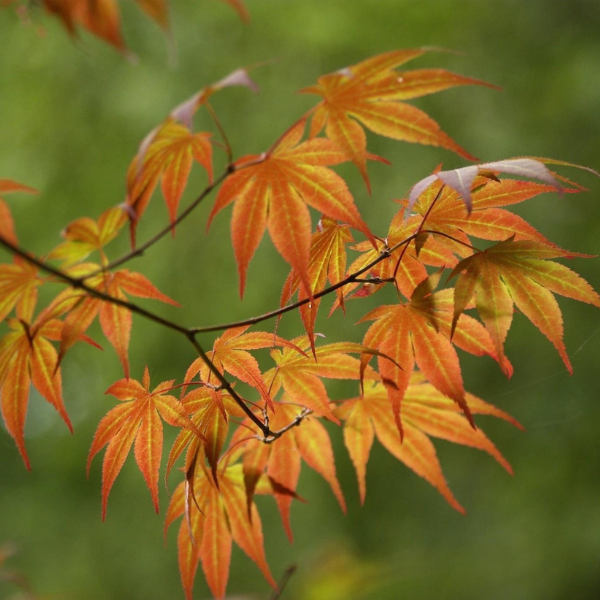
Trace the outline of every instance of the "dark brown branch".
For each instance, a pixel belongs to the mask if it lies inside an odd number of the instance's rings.
[[[121,306],[147,319],[184,335],[191,343],[226,391],[231,395],[234,400],[247,415],[261,430],[265,436],[271,435],[268,425],[264,423],[248,408],[243,400],[219,371],[195,338],[196,332],[127,301],[116,298],[93,288],[81,281],[72,277],[58,269],[46,264],[0,236],[0,245],[13,254],[19,256],[25,260],[73,287],[84,291],[88,294],[103,301]]]
[[[177,217],[174,221],[165,227],[143,244],[111,262],[100,270],[84,277],[80,278],[80,282],[96,275],[100,272],[112,270],[124,264],[134,258],[142,255],[152,246],[165,236],[173,231],[175,227],[188,217],[191,212],[218,186],[234,171],[234,167],[230,164],[226,170],[215,180],[204,189]]]
[[[451,236],[451,235],[433,230],[421,230],[399,242],[390,248],[384,248],[380,253],[378,257],[361,269],[351,274],[336,284],[330,286],[315,294],[313,298],[317,299],[329,294],[349,284],[354,283],[367,281],[368,283],[381,284],[388,282],[388,279],[382,279],[364,280],[359,277],[371,269],[377,264],[383,260],[390,258],[393,253],[400,248],[407,245],[419,235],[426,233],[434,235],[441,235],[467,247],[472,250],[478,251],[475,247],[469,245]],[[310,298],[306,298],[281,308],[253,317],[244,320],[211,326],[190,328],[195,333],[204,333],[221,331],[237,327],[256,324],[276,317],[298,308],[310,302]]]
[[[304,408],[300,414],[296,416],[294,420],[287,425],[281,429],[277,431],[269,431],[268,434],[266,432],[264,438],[259,438],[263,443],[268,444],[272,443],[278,439],[287,432],[293,428],[300,425],[303,420],[308,416],[313,413],[313,410]]]

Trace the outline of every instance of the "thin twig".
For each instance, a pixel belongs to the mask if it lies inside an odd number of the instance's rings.
[[[271,431],[263,438],[259,438],[263,443],[267,444],[271,444],[292,428],[300,425],[303,420],[308,416],[313,413],[313,410],[304,408],[302,412],[291,422],[287,425],[281,429],[275,432]]]
[[[270,600],[279,600],[287,585],[297,569],[297,564],[290,564],[286,569],[282,577],[277,589],[274,590],[269,599]]]

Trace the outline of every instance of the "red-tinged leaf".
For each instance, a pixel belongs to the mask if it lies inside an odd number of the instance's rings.
[[[463,385],[459,361],[457,354],[449,340],[442,334],[437,331],[421,317],[413,312],[411,326],[412,341],[416,361],[420,369],[436,388],[445,395],[453,399],[461,408],[473,427],[475,427],[473,419],[465,399],[465,391]]]
[[[11,213],[5,201],[0,197],[0,237],[13,244],[17,244],[17,238]],[[17,192],[21,193],[38,194],[37,190],[9,179],[0,179],[0,196],[4,194]]]
[[[136,380],[132,379],[122,379],[113,384],[106,390],[105,394],[109,394],[122,401],[125,401],[143,398],[147,391],[147,389]]]
[[[479,177],[469,183],[469,193],[473,204],[469,213],[460,197],[465,191],[458,192],[449,185],[443,185],[440,181],[425,190],[415,206],[415,210],[425,218],[427,229],[441,232],[444,236],[436,236],[439,243],[454,251],[455,238],[468,244],[469,240],[464,235],[495,241],[502,241],[512,236],[517,240],[532,240],[555,247],[549,240],[520,217],[512,213],[497,207],[522,202],[545,192],[556,191],[553,187],[532,182],[510,180],[492,181],[483,177]]]
[[[472,160],[472,157],[439,128],[438,124],[421,111],[400,101],[436,92],[459,85],[490,85],[481,81],[460,76],[438,69],[397,73],[394,69],[404,63],[423,54],[424,50],[406,50],[384,53],[332,74],[319,77],[318,84],[301,91],[322,96],[323,100],[315,110],[310,132],[311,136],[317,135],[325,126],[327,136],[334,141],[357,166],[369,187],[366,165],[367,152],[365,135],[361,125],[378,134],[396,139],[444,147]]]
[[[178,303],[159,291],[148,279],[139,273],[130,271],[125,269],[115,273],[114,280],[122,292],[138,297],[159,300],[163,302],[171,304],[175,306],[180,306]]]
[[[31,469],[30,462],[26,451],[24,437],[24,428],[29,396],[30,384],[28,357],[27,352],[19,352],[9,364],[7,361],[7,370],[3,382],[0,380],[2,386],[1,399],[2,414],[8,431],[14,439],[27,469]]]
[[[229,425],[216,403],[203,415],[202,422],[202,432],[207,441],[205,444],[205,453],[212,470],[214,480],[217,484],[217,471],[218,461],[228,433]]]
[[[136,437],[134,450],[136,461],[150,491],[156,513],[158,514],[159,509],[158,500],[158,482],[163,443],[163,429],[162,424],[155,407],[152,402],[146,402],[138,432]]]
[[[249,445],[245,451],[243,457],[243,468],[244,484],[246,493],[248,513],[251,514],[250,510],[257,484],[265,471],[267,466],[270,453],[270,448],[266,443]]]
[[[289,435],[284,435],[274,443],[270,456],[267,468],[267,472],[270,478],[287,489],[292,491],[296,490],[301,468],[300,455],[298,451],[294,437]],[[276,493],[275,497],[286,533],[290,541],[293,542],[293,535],[290,520],[290,512],[293,496],[289,494]]]
[[[17,245],[17,239],[13,219],[7,204],[0,197],[0,237],[12,244]]]
[[[101,420],[97,428],[88,456],[86,471],[88,478],[92,460],[95,455],[105,447],[116,434],[123,425],[131,416],[132,405],[128,403],[119,405],[110,410]]]
[[[450,411],[427,407],[423,404],[418,402],[418,386],[409,388],[403,414],[404,419],[428,435],[446,440],[455,443],[476,448],[488,452],[509,474],[513,473],[510,465],[481,429],[473,429],[469,423],[460,414],[452,414]],[[414,393],[415,401],[409,401]]]
[[[125,461],[137,434],[140,424],[139,418],[144,410],[140,407],[136,407],[136,410],[131,412],[130,418],[121,427],[110,440],[103,461],[102,486],[102,521],[106,516],[108,498],[114,482],[120,471]]]
[[[366,468],[374,438],[374,427],[366,411],[362,402],[358,401],[354,404],[349,416],[345,419],[344,428],[344,441],[357,474],[361,504],[364,504],[366,493]]]
[[[0,194],[21,192],[22,193],[34,194],[34,195],[39,193],[36,189],[20,183],[13,180],[5,179],[0,179]]]
[[[477,309],[492,338],[504,372],[510,376],[512,369],[504,357],[504,343],[512,321],[513,303],[542,331],[555,346],[569,371],[571,367],[562,338],[563,330],[560,310],[551,292],[559,293],[600,307],[600,296],[580,277],[562,265],[544,260],[550,258],[570,256],[569,252],[532,241],[514,241],[512,238],[470,257],[458,264],[452,272],[451,277],[458,275],[457,287],[461,287],[461,303],[455,306],[455,319],[469,302],[469,294],[475,294]]]
[[[374,353],[365,345],[344,342],[337,344],[333,344],[316,347],[313,357],[302,355],[291,349],[286,348],[282,351],[272,351],[271,355],[278,366],[265,373],[265,380],[269,383],[272,394],[275,395],[282,386],[293,403],[310,409],[336,423],[339,422],[333,414],[325,387],[320,377],[351,379],[361,379],[361,370],[359,361],[347,355],[349,353]],[[308,336],[294,340],[301,348],[309,346]],[[370,371],[367,376],[371,377]],[[334,356],[338,358],[328,358]]]
[[[42,281],[38,275],[38,268],[25,260],[20,260],[12,264],[0,264],[0,323],[4,320],[16,306],[17,317],[27,322],[31,321],[37,297],[37,287],[41,285]]]
[[[236,543],[257,565],[271,586],[276,589],[277,585],[270,572],[264,552],[264,544],[261,521],[255,505],[250,504],[250,514],[247,509],[246,496],[240,480],[232,481],[231,475],[223,478],[221,483],[222,497],[227,514],[232,536]],[[229,468],[228,473],[233,470]]]
[[[206,514],[202,539],[199,545],[199,552],[206,580],[215,598],[224,598],[228,579],[231,555],[232,537],[228,528],[222,501],[217,491],[213,487],[210,491],[210,499],[204,510]]]
[[[66,353],[75,343],[81,339],[84,333],[89,327],[97,315],[100,308],[101,302],[98,298],[86,297],[81,300],[80,304],[71,310],[65,319],[61,334],[59,356],[58,363],[62,362],[63,357]]]
[[[234,201],[240,207],[235,209],[232,224],[232,237],[242,283],[245,279],[246,269],[264,231],[265,218],[270,235],[278,251],[292,267],[302,282],[307,293],[311,293],[308,277],[310,246],[310,218],[306,203],[331,218],[340,220],[361,231],[371,238],[369,229],[361,218],[346,184],[338,175],[326,167],[341,161],[340,152],[333,143],[321,140],[317,146],[314,139],[299,144],[304,130],[305,122],[300,120],[277,144],[271,151],[262,157],[250,156],[244,157],[237,162],[238,168],[221,187],[208,221],[209,225],[217,213]]]
[[[600,297],[586,281],[578,275],[562,264],[531,259],[519,260],[519,265],[522,271],[529,277],[552,292],[570,298],[594,305],[600,308]]]
[[[250,262],[264,234],[268,219],[268,209],[272,193],[265,187],[264,189],[258,188],[256,192],[256,198],[245,194],[235,205],[232,213],[231,230],[231,237],[238,266],[240,285],[239,290],[241,298],[244,294],[247,270]],[[252,223],[253,227],[248,227],[248,223]]]
[[[103,465],[103,516],[105,515],[108,496],[111,488],[135,439],[135,453],[136,461],[148,485],[156,510],[158,510],[158,475],[162,453],[163,441],[163,429],[159,414],[167,423],[180,427],[195,433],[199,439],[204,439],[199,429],[187,416],[186,409],[172,396],[164,394],[171,389],[173,381],[162,382],[153,391],[149,390],[150,377],[147,367],[143,378],[143,386],[139,381],[124,379],[117,382],[106,391],[125,403],[114,408],[101,420],[93,440],[88,459],[88,470],[93,457],[108,443]]]
[[[189,523],[184,519],[180,527],[178,537],[178,561],[182,584],[185,594],[187,600],[192,600],[193,588],[194,581],[198,565],[200,559],[198,546],[203,538],[203,533],[205,520],[205,516],[196,509],[192,508],[189,518]]]
[[[53,405],[65,422],[72,434],[73,430],[71,422],[66,411],[62,397],[61,373],[60,368],[57,368],[58,355],[52,344],[42,337],[36,336],[32,341],[31,363],[30,361],[32,383],[38,391],[49,403]]]
[[[76,27],[81,26],[121,51],[125,51],[125,47],[120,28],[120,16],[117,3],[113,0],[75,0],[59,2],[55,0],[43,0],[44,5],[49,12],[55,14],[61,21],[71,35],[76,36]]]
[[[385,382],[391,407],[400,436],[404,435],[401,420],[401,404],[410,380],[410,376],[414,368],[414,353],[411,342],[410,329],[410,317],[407,310],[402,306],[392,308],[382,306],[367,314],[362,320],[376,319],[375,323],[367,330],[363,343],[367,346],[381,348],[382,352],[391,357],[401,368],[392,362],[382,357],[378,358],[379,373]],[[370,356],[365,355],[362,359],[364,365],[370,360]]]
[[[99,312],[100,325],[105,336],[114,347],[121,362],[126,378],[129,378],[129,367],[128,350],[131,332],[132,320],[130,311],[125,307],[109,302],[103,302],[100,307]],[[110,295],[121,300],[126,300],[125,295],[120,291],[118,287],[111,285],[109,289]]]
[[[562,314],[556,300],[550,291],[528,278],[520,278],[509,271],[503,271],[502,278],[509,291],[511,298],[521,312],[550,340],[557,350],[570,374],[572,375],[573,371],[563,340],[564,332]]]
[[[403,462],[418,475],[424,478],[440,492],[451,506],[461,513],[465,512],[464,508],[457,501],[448,486],[441,469],[434,446],[426,435],[417,429],[404,424],[404,435],[401,443],[397,433],[395,425],[389,417],[386,405],[382,403],[373,403],[369,408],[378,440],[390,453]]]
[[[454,402],[435,389],[420,372],[414,372],[404,398],[403,407],[404,441],[400,444],[392,414],[389,410],[386,390],[381,383],[376,382],[366,387],[364,397],[347,400],[337,409],[337,413],[344,421],[344,434],[346,445],[357,471],[360,489],[364,489],[364,473],[374,432],[381,443],[395,456],[418,474],[435,486],[454,509],[465,512],[452,494],[443,476],[434,448],[427,435],[431,435],[456,443],[484,450],[494,457],[508,472],[512,473],[510,466],[493,444],[480,429],[473,429]],[[521,427],[512,417],[474,396],[466,394],[473,413],[493,415]]]
[[[191,133],[187,127],[177,123],[172,119],[167,119],[160,127],[151,133],[151,137],[143,143],[138,154],[131,164],[127,176],[128,205],[135,211],[135,222],[142,216],[158,180],[162,177],[162,191],[168,209],[171,222],[176,219],[179,202],[187,183],[194,159],[206,170],[210,181],[212,181],[212,147],[207,133]]]
[[[328,482],[344,513],[346,512],[346,506],[342,491],[336,476],[334,460],[333,450],[329,436],[324,426],[315,418],[308,418],[303,421],[301,425],[294,430],[294,434],[298,448],[302,457],[307,464],[321,475]]]
[[[346,253],[345,244],[353,241],[349,228],[327,217],[323,217],[312,236],[308,272],[311,290],[313,295],[323,290],[328,280],[333,286],[344,279],[346,271]],[[314,328],[321,299],[316,298],[300,307],[300,314],[307,333],[311,342],[311,347],[314,353]],[[281,298],[280,305],[285,306],[300,287],[300,279],[292,270],[284,286]],[[344,292],[341,288],[337,293],[339,302],[343,307]],[[299,292],[299,301],[310,297],[304,289]]]

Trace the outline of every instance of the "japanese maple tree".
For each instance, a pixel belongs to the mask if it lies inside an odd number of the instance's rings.
[[[225,596],[233,542],[256,564],[270,585],[277,588],[263,549],[263,527],[255,496],[272,495],[289,539],[293,539],[290,514],[296,501],[303,500],[297,486],[303,464],[320,474],[345,512],[345,495],[337,479],[331,431],[342,437],[357,475],[361,503],[366,498],[368,462],[374,440],[436,489],[455,510],[465,512],[445,480],[431,437],[487,451],[510,474],[511,466],[479,426],[478,415],[490,415],[522,427],[512,416],[466,391],[456,348],[493,359],[508,378],[514,370],[504,347],[515,309],[525,315],[554,346],[569,372],[573,371],[563,339],[563,318],[554,294],[600,307],[600,296],[582,278],[560,261],[590,256],[559,247],[509,208],[539,195],[557,191],[569,198],[584,188],[554,171],[557,167],[578,167],[562,161],[531,157],[512,158],[449,170],[435,167],[402,198],[387,231],[372,231],[336,165],[353,163],[370,191],[368,161],[388,161],[368,151],[370,134],[441,148],[474,163],[476,159],[411,101],[457,86],[495,86],[441,69],[409,69],[406,64],[427,53],[425,49],[387,51],[324,76],[301,92],[318,96],[311,110],[281,127],[281,137],[252,154],[236,157],[213,102],[214,95],[233,85],[257,89],[249,69],[239,69],[181,103],[141,141],[138,152],[122,170],[127,199],[96,217],[85,216],[66,225],[63,242],[38,257],[21,245],[9,206],[12,195],[37,192],[23,183],[0,178],[0,244],[12,261],[0,264],[0,318],[9,328],[0,340],[1,416],[28,470],[36,460],[27,453],[24,430],[32,385],[73,430],[63,395],[61,366],[76,343],[100,344],[87,335],[95,318],[122,365],[123,379],[105,382],[112,403],[92,439],[87,466],[102,450],[101,516],[106,518],[109,493],[131,452],[147,485],[156,513],[161,472],[168,486],[175,485],[166,514],[165,531],[180,518],[177,549],[184,595],[190,599],[199,565],[215,597]],[[164,317],[145,300],[177,304],[143,275],[124,266],[169,235],[211,194],[216,197],[205,227],[231,210],[231,241],[237,265],[240,297],[249,284],[248,267],[266,232],[291,271],[282,285],[280,306],[241,321],[194,327]],[[197,358],[182,369],[178,379],[151,385],[152,364],[142,373],[129,372],[129,350],[133,313],[173,331],[194,348]],[[125,53],[117,0],[43,0],[44,9],[58,17],[74,37],[82,27]],[[316,316],[328,296],[330,313],[360,302],[363,322],[369,322],[365,337],[322,342]],[[164,228],[140,243],[136,229],[153,197],[161,195],[166,205]],[[201,167],[207,184],[183,210],[179,203],[195,163]],[[166,0],[137,0],[137,5],[166,30],[170,25]],[[292,340],[278,335],[278,321],[293,310],[299,313],[303,327]],[[347,399],[331,399],[327,382],[333,378],[355,382],[355,393]],[[131,251],[112,257],[106,247],[120,235],[130,237]],[[163,422],[178,431],[163,468]],[[211,131],[196,130],[194,115],[203,110],[215,123]],[[213,174],[213,154],[223,152],[228,164],[221,174]],[[396,291],[392,305],[376,301],[383,286]],[[242,1],[227,1],[245,20],[249,16]],[[210,350],[204,347],[205,334],[219,332]]]

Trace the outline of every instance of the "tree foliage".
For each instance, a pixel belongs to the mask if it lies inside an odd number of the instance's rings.
[[[177,542],[181,578],[186,597],[190,598],[199,564],[215,597],[225,596],[233,541],[254,561],[270,585],[278,587],[267,565],[256,495],[269,495],[276,503],[288,538],[293,539],[290,517],[303,464],[323,476],[344,512],[347,506],[337,477],[330,432],[339,427],[356,472],[361,502],[365,502],[367,465],[374,440],[435,488],[455,510],[465,512],[445,480],[431,437],[487,451],[510,474],[512,468],[474,419],[488,414],[521,427],[512,416],[465,391],[457,349],[493,359],[508,378],[514,371],[504,347],[516,306],[553,344],[569,372],[573,372],[563,339],[563,320],[554,293],[600,307],[600,296],[577,274],[557,260],[589,257],[557,246],[509,207],[546,193],[578,194],[583,188],[549,169],[569,163],[541,158],[513,158],[445,171],[437,167],[401,200],[387,232],[374,233],[362,217],[348,184],[333,167],[352,162],[369,190],[368,160],[388,161],[369,152],[367,132],[406,142],[436,146],[472,161],[477,160],[444,132],[434,119],[406,101],[457,86],[490,84],[440,69],[403,69],[425,49],[387,51],[324,76],[301,92],[319,96],[315,105],[293,122],[269,148],[236,158],[212,103],[215,94],[231,86],[256,87],[247,69],[239,69],[180,104],[144,138],[126,173],[127,202],[108,209],[96,219],[84,216],[65,226],[62,244],[37,257],[20,245],[6,195],[36,191],[10,179],[0,180],[0,245],[12,255],[12,262],[0,265],[0,319],[9,329],[0,340],[1,414],[27,468],[31,468],[23,434],[32,385],[73,430],[63,398],[61,365],[77,342],[100,346],[86,334],[95,318],[122,365],[124,378],[107,387],[117,402],[100,421],[89,452],[88,471],[93,457],[105,448],[102,471],[102,519],[106,517],[109,492],[132,448],[156,511],[163,450],[163,421],[178,430],[165,467],[165,480],[175,469],[178,482],[167,510],[165,530],[181,517]],[[129,296],[176,304],[141,274],[121,267],[169,234],[214,190],[216,197],[206,227],[231,204],[231,241],[238,267],[240,296],[246,288],[248,267],[266,231],[290,269],[282,290],[280,306],[244,321],[204,327],[187,327],[129,300]],[[150,386],[152,366],[138,380],[130,373],[128,351],[134,313],[182,335],[198,356],[176,379]],[[58,17],[73,36],[82,27],[125,52],[116,0],[43,0],[44,9]],[[350,299],[364,307],[361,321],[370,323],[363,339],[323,343],[314,328],[323,297],[334,299],[330,311],[343,310]],[[165,227],[140,245],[135,231],[158,187],[169,212]],[[206,174],[206,186],[184,210],[178,206],[195,162]],[[304,329],[292,340],[277,335],[278,318],[298,310]],[[138,5],[165,30],[170,26],[166,1],[137,0]],[[357,394],[347,399],[332,401],[326,384],[329,379],[354,380]],[[130,252],[111,258],[106,248],[129,224]],[[195,130],[194,114],[204,110],[214,121],[215,131]],[[397,292],[394,304],[377,303],[377,292],[387,285]],[[224,152],[228,165],[218,177],[213,174],[213,153]],[[201,343],[204,333],[222,332],[208,352]],[[230,4],[247,20],[245,5],[231,0]],[[40,287],[53,299],[38,301]],[[250,327],[268,321],[269,331]]]

